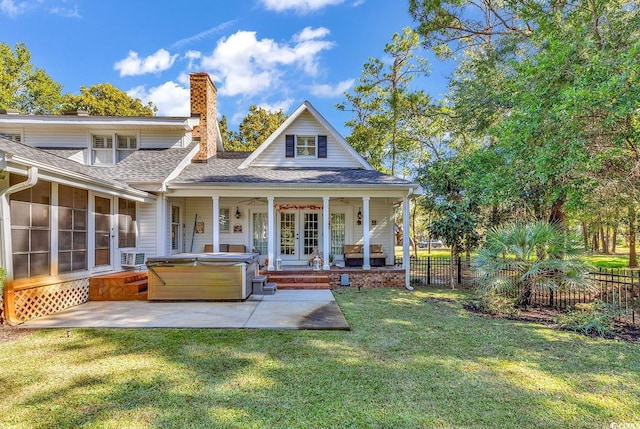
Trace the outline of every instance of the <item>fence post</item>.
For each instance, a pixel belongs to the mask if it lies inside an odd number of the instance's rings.
[[[431,283],[431,257],[429,256],[427,256],[427,285],[430,285]]]

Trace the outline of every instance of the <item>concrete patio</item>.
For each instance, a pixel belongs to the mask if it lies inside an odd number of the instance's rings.
[[[58,313],[30,320],[19,326],[32,329],[43,328],[233,328],[268,329],[308,329],[349,330],[350,328],[330,290],[279,290],[273,295],[251,295],[245,302],[212,302],[192,301],[188,302],[106,301],[91,301]]]

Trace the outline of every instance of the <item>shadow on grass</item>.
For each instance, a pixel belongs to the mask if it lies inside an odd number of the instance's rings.
[[[640,378],[636,370],[640,364],[637,346],[612,341],[594,340],[528,323],[483,318],[464,311],[459,302],[473,292],[423,289],[415,291],[343,289],[337,299],[353,331],[171,330],[130,330],[102,329],[74,330],[69,338],[60,331],[46,331],[0,347],[1,363],[0,389],[13,393],[0,405],[0,425],[23,427],[247,427],[597,427],[640,421]]]

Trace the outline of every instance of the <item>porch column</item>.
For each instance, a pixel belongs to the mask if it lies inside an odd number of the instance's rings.
[[[405,270],[405,288],[412,290],[410,284],[410,214],[410,199],[406,195],[403,199],[403,267]]]
[[[275,212],[274,201],[274,197],[272,196],[267,197],[268,203],[268,262],[267,271],[274,271],[275,267],[274,265],[275,253],[274,251],[275,247],[275,235],[276,237],[275,225],[274,210]]]
[[[167,244],[167,230],[168,226],[167,207],[167,202],[168,202],[166,193],[160,192],[157,197],[156,203],[157,215],[156,229],[157,233],[156,251],[158,255],[163,255],[170,254]]]
[[[371,269],[370,260],[370,220],[369,205],[370,197],[366,196],[363,199],[363,264],[363,269],[367,270]]]
[[[330,270],[330,263],[329,259],[330,253],[330,214],[329,205],[330,197],[323,197],[323,253],[324,257],[323,270]]]
[[[213,221],[212,230],[213,234],[212,238],[213,242],[213,252],[216,253],[220,252],[219,239],[219,196],[212,196],[213,204]]]

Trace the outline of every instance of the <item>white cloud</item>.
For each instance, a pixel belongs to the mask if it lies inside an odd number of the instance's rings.
[[[128,95],[135,98],[139,98],[145,103],[151,101],[159,108],[157,114],[161,116],[181,116],[183,117],[190,116],[190,92],[189,88],[180,85],[172,81],[168,81],[161,85],[148,90],[143,86],[139,86],[127,91]]]
[[[210,37],[215,34],[219,33],[235,23],[238,20],[230,20],[209,29],[201,32],[192,36],[179,40],[173,43],[170,47],[170,49],[176,49],[181,47],[185,45],[200,41]]]
[[[24,12],[27,8],[28,4],[27,2],[20,2],[16,3],[14,0],[0,0],[0,12],[7,15],[12,18],[16,18],[20,14]]]
[[[44,10],[50,14],[57,15],[64,17],[81,18],[78,7],[75,0],[34,0],[28,1],[6,0],[0,0],[0,14],[3,14],[15,19],[21,14],[36,10]]]
[[[327,98],[331,98],[343,95],[343,93],[352,87],[355,81],[354,79],[350,79],[339,82],[333,86],[327,84],[315,85],[310,88],[311,94],[320,97]]]
[[[261,103],[257,106],[271,112],[277,112],[281,109],[284,113],[288,113],[292,105],[295,100],[290,98],[278,101],[271,103]]]
[[[301,13],[306,13],[324,8],[325,7],[343,3],[346,0],[261,0],[262,4],[268,9],[273,11],[280,12],[291,10]]]
[[[280,44],[271,39],[257,39],[255,32],[245,31],[239,31],[228,37],[221,39],[211,55],[202,57],[201,66],[211,73],[213,79],[221,84],[219,94],[228,96],[245,95],[252,95],[272,89],[279,83],[282,76],[292,68],[297,69],[301,68],[309,75],[313,76],[317,74],[318,70],[317,58],[320,53],[333,47],[334,43],[322,39],[329,34],[329,30],[322,27],[315,29],[308,27],[292,37],[293,42]]]
[[[120,71],[120,76],[134,76],[149,73],[157,73],[171,68],[178,56],[177,54],[172,55],[164,49],[159,49],[157,52],[145,58],[139,58],[137,53],[131,50],[126,58],[118,62],[114,65],[114,69]]]

